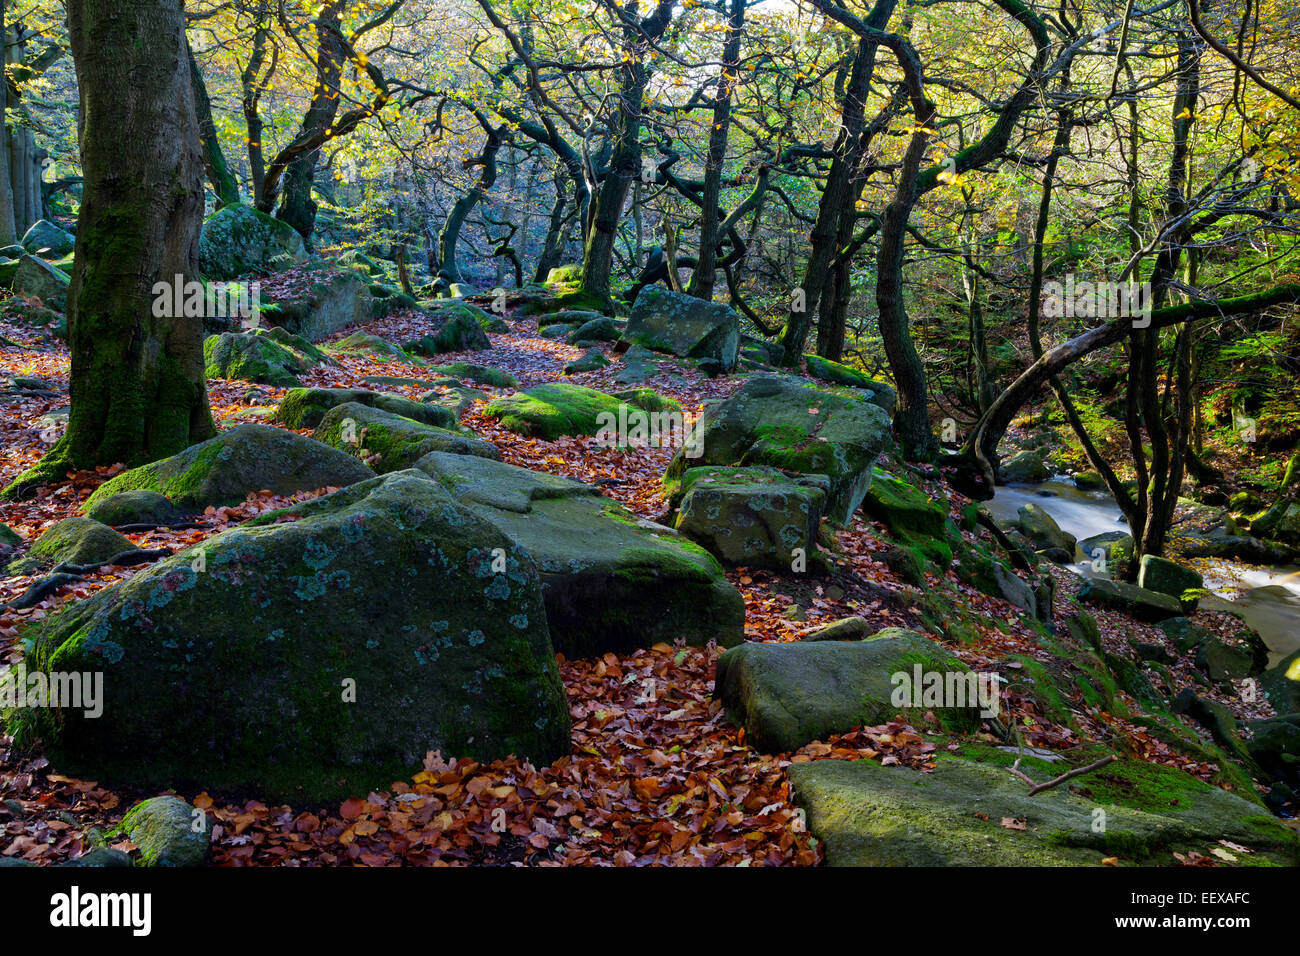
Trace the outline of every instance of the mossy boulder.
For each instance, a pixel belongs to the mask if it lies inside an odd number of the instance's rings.
[[[1041,454],[1032,450],[1021,450],[999,466],[999,476],[1006,483],[1037,483],[1045,481],[1051,476]]]
[[[307,259],[307,252],[302,238],[292,226],[246,205],[234,204],[224,207],[207,218],[203,224],[199,242],[199,268],[204,275],[217,280],[231,280],[249,274],[279,271]]]
[[[204,864],[210,848],[211,833],[206,816],[181,798],[171,795],[164,795],[140,802],[127,811],[114,833],[127,838],[139,848],[141,865],[164,867],[195,867]]]
[[[688,470],[682,479],[674,521],[675,529],[700,544],[726,564],[769,568],[782,571],[806,570],[817,552],[817,536],[829,482],[821,475],[790,477],[772,468],[759,466],[747,468],[702,467]]]
[[[373,477],[375,473],[352,456],[323,444],[277,427],[248,423],[192,446],[177,455],[121,473],[100,486],[86,502],[87,509],[125,490],[144,489],[161,493],[181,507],[201,511],[204,507],[237,504],[249,494],[265,489],[283,495],[316,490],[327,486],[344,487]]]
[[[868,400],[880,407],[892,416],[897,405],[897,395],[895,390],[888,384],[874,380],[865,373],[853,368],[815,354],[809,354],[804,356],[809,376],[835,385],[846,386],[866,390],[870,395]],[[773,359],[770,349],[761,349],[762,361],[770,363]]]
[[[1017,527],[1039,551],[1057,549],[1065,552],[1072,561],[1077,545],[1077,539],[1067,532],[1063,531],[1051,515],[1036,504],[1030,503],[1019,508]]]
[[[1184,613],[1190,613],[1197,607],[1198,597],[1184,598],[1184,592],[1204,589],[1204,580],[1202,575],[1194,570],[1184,567],[1169,559],[1149,554],[1141,557],[1137,582],[1140,587],[1170,595],[1180,600]]]
[[[944,647],[914,631],[888,627],[868,639],[854,642],[747,643],[725,651],[718,659],[714,696],[723,702],[730,720],[745,728],[748,743],[765,753],[787,753],[809,742],[866,725],[877,725],[911,706],[910,689],[917,671],[955,675],[951,683],[974,688],[973,673]],[[922,707],[968,729],[980,723],[978,694],[972,692],[966,707]]]
[[[470,312],[468,306],[457,309],[444,309],[445,322],[436,333],[407,343],[406,350],[412,353],[427,356],[432,356],[448,353],[488,349],[492,347],[490,339],[474,313]]]
[[[427,368],[430,373],[458,379],[464,379],[475,383],[500,388],[515,387],[519,384],[514,375],[504,369],[488,367],[464,362],[458,362],[445,365],[432,365]]]
[[[597,390],[567,383],[549,383],[530,388],[516,394],[496,399],[484,409],[484,414],[500,421],[504,427],[517,433],[552,440],[565,435],[595,435],[612,420],[617,421],[620,407],[630,403],[641,409],[651,400],[644,396],[629,402]]]
[[[1250,649],[1229,644],[1215,636],[1208,636],[1197,648],[1196,663],[1212,681],[1235,681],[1259,674],[1263,667],[1257,667],[1255,658]]]
[[[710,554],[669,528],[640,519],[590,485],[485,459],[434,453],[422,458],[416,466],[439,482],[461,503],[489,521],[534,557],[541,577],[546,610],[556,650],[574,658],[627,651],[679,639],[698,646],[713,640],[726,647],[743,640],[744,602]]]
[[[324,416],[313,434],[314,440],[355,455],[367,463],[379,474],[410,468],[427,453],[438,451],[458,455],[468,455],[500,460],[500,452],[494,444],[467,434],[429,425],[380,408],[352,402],[332,407]],[[421,406],[428,410],[441,406]]]
[[[207,338],[204,343],[205,377],[227,380],[240,380],[280,387],[292,388],[301,385],[298,375],[308,370],[315,363],[311,357],[265,334],[226,332]]]
[[[296,388],[287,392],[278,407],[276,419],[288,427],[298,429],[318,426],[329,410],[343,404],[354,403],[368,406],[439,428],[455,428],[458,417],[449,409],[440,405],[427,404],[397,395],[364,389],[324,388]]]
[[[739,317],[730,307],[672,291],[656,285],[643,287],[636,297],[624,336],[628,341],[652,350],[672,354],[680,357],[711,360],[717,363],[721,371],[730,373],[736,366],[740,338]]]
[[[190,514],[158,492],[144,489],[134,489],[100,499],[87,509],[87,517],[109,526],[148,524],[156,527],[184,520]]]
[[[12,280],[12,288],[15,293],[25,297],[38,299],[45,305],[58,312],[66,311],[70,278],[68,274],[44,259],[30,255],[24,255],[19,261]]]
[[[1132,584],[1096,577],[1090,577],[1085,579],[1078,593],[1079,600],[1091,605],[1121,612],[1142,621],[1156,622],[1183,614],[1179,600],[1163,593],[1148,590]]]
[[[545,280],[547,285],[576,285],[581,281],[582,267],[580,263],[555,267],[549,270]]]
[[[195,787],[220,792],[250,792],[311,808],[409,778],[429,751],[487,761],[513,754],[543,765],[569,753],[569,714],[552,651],[537,570],[527,552],[419,472],[400,472],[363,483],[214,536],[64,610],[45,623],[27,660],[28,670],[102,671],[107,705],[96,720],[73,710],[27,710],[8,727],[25,747],[42,737],[52,764],[63,771],[137,787]]]
[[[1030,797],[1028,785],[1007,771],[1015,756],[1004,754],[986,762],[941,756],[932,772],[923,773],[904,767],[882,767],[878,761],[823,760],[791,765],[788,771],[795,800],[806,812],[808,829],[824,842],[829,866],[1062,866],[1101,865],[1104,858],[1117,857],[1123,862],[1176,864],[1172,851],[1196,850],[1204,855],[1225,840],[1255,852],[1233,854],[1238,863],[1270,862],[1293,866],[1300,858],[1297,835],[1258,805],[1204,783],[1176,768],[1125,760]],[[1061,765],[1022,755],[1020,769],[1044,781],[1062,772]]]
[[[355,332],[326,346],[331,353],[362,353],[379,362],[399,362],[424,366],[424,361],[409,354],[400,347],[379,336],[361,332]]]
[[[947,511],[945,506],[933,499],[915,486],[880,469],[875,469],[861,506],[862,510],[872,518],[885,524],[896,541],[916,551],[943,573],[952,562],[952,549],[947,540]]]
[[[86,517],[71,517],[59,521],[36,538],[26,555],[10,564],[7,570],[8,574],[30,574],[41,568],[64,563],[73,565],[96,564],[137,547],[132,541],[99,521]]]
[[[621,337],[622,329],[617,320],[604,316],[598,316],[577,327],[569,336],[570,343],[587,342],[615,342]]]
[[[614,374],[614,381],[619,384],[630,385],[640,385],[657,375],[663,368],[663,363],[656,361],[655,353],[638,345],[633,345],[622,355],[623,367]]]
[[[305,281],[294,284],[292,295],[268,296],[266,304],[280,326],[313,342],[317,342],[350,325],[369,321],[373,314],[372,295],[365,279],[352,271],[316,270],[304,276]]]
[[[48,260],[57,259],[73,254],[75,247],[75,235],[44,219],[40,219],[31,225],[19,241],[21,248],[30,254]]]
[[[580,357],[566,364],[563,370],[565,375],[569,375],[598,370],[608,367],[612,364],[598,348],[591,348]]]
[[[1265,670],[1259,679],[1259,683],[1269,701],[1279,714],[1300,713],[1300,649],[1286,656],[1275,665]]]
[[[704,465],[727,466],[766,465],[797,474],[825,474],[830,482],[825,514],[835,524],[846,525],[870,488],[876,457],[893,443],[890,419],[881,408],[864,400],[833,394],[782,376],[756,374],[729,398],[708,408],[695,425],[691,441],[672,459],[665,476],[665,487],[670,493],[688,469]]]

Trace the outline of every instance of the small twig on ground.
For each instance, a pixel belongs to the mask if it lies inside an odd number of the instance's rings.
[[[1115,755],[1111,754],[1089,765],[1071,770],[1047,782],[1033,786],[1029,794],[1031,796],[1057,786],[1066,781],[1098,769],[1118,759]]]

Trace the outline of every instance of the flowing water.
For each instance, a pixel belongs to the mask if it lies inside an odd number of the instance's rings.
[[[1271,650],[1269,666],[1300,648],[1300,566],[1264,567],[1217,559],[1209,559],[1196,562],[1205,577],[1205,587],[1214,594],[1202,600],[1201,607],[1211,610],[1232,610],[1240,613],[1248,625],[1258,632]],[[984,504],[998,523],[1016,520],[1018,509],[1027,503],[1034,503],[1051,515],[1061,528],[1081,540],[1099,534],[1116,531],[1127,533],[1129,529],[1112,497],[1104,491],[1081,491],[1068,481],[1050,480],[1039,484],[999,486],[992,500]],[[1092,564],[1076,553],[1078,561],[1072,568],[1082,575],[1093,574]]]

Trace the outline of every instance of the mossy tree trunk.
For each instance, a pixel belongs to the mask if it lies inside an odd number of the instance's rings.
[[[614,247],[631,183],[639,173],[642,161],[641,133],[644,96],[650,79],[650,69],[644,61],[644,45],[658,42],[672,22],[675,7],[671,0],[659,0],[651,15],[638,19],[626,13],[623,31],[623,54],[626,58],[618,71],[620,92],[613,100],[611,122],[612,156],[599,188],[593,193],[585,239],[581,278],[581,289],[595,301],[608,303],[610,296]]]
[[[7,147],[3,118],[6,114],[7,104],[7,82],[0,82],[0,244],[7,245],[13,244],[17,238],[14,214],[14,200],[9,161],[9,151]],[[5,0],[0,0],[0,38],[7,37],[5,10],[6,5]],[[4,56],[0,56],[1,63]]]
[[[186,47],[183,0],[68,0],[69,33],[80,87],[81,148],[84,182],[68,307],[71,351],[71,405],[68,430],[38,465],[5,490],[11,497],[46,481],[61,479],[66,470],[119,462],[134,465],[169,456],[216,433],[207,401],[200,317],[156,317],[153,313],[154,283],[197,274],[197,247],[203,204],[203,163]]]
[[[203,75],[191,49],[187,46],[187,58],[194,91],[196,113],[198,117],[205,169],[219,206],[237,204],[240,200],[238,185],[227,163],[217,134],[210,101]]]

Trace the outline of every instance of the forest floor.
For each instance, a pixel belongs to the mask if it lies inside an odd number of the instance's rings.
[[[209,814],[216,866],[524,864],[816,865],[824,855],[791,801],[785,768],[792,762],[831,758],[869,758],[926,771],[939,747],[956,748],[934,722],[892,723],[812,743],[790,755],[765,755],[752,749],[712,697],[717,648],[660,645],[630,654],[559,662],[573,720],[572,755],[540,769],[511,758],[483,764],[429,754],[421,772],[381,793],[359,794],[337,806],[273,806],[190,791],[180,795]],[[841,617],[862,616],[875,628],[904,626],[927,632],[916,607],[921,593],[901,581],[876,557],[889,545],[882,527],[858,514],[838,539],[833,571],[822,577],[794,577],[736,568],[726,574],[745,598],[747,640],[792,641]],[[152,795],[59,775],[42,756],[14,752],[0,735],[0,854],[52,864],[76,857],[138,800]],[[595,483],[642,517],[658,520],[666,510],[659,482],[673,449],[611,450],[584,436],[548,441],[520,437],[482,415],[478,404],[461,421],[498,446],[508,463]],[[0,482],[6,483],[38,460],[52,435],[46,415],[67,406],[69,358],[66,346],[37,329],[1,321],[0,375],[41,377],[52,390],[0,394]],[[1100,741],[1122,742],[1127,752],[1208,778],[1218,769],[1183,757],[1126,721],[1079,705],[1081,735],[1044,719],[1031,698],[1011,693],[1002,702],[1030,745],[1060,750]],[[438,363],[465,361],[511,371],[523,387],[561,379],[613,392],[618,359],[612,367],[565,378],[561,368],[582,350],[538,336],[535,320],[509,318],[511,332],[491,335],[492,350],[439,356]],[[1011,605],[966,587],[951,572],[928,583],[958,596],[978,621],[979,640],[947,646],[972,667],[1007,674],[1019,666],[1008,654],[1049,658]],[[0,503],[0,519],[28,539],[72,514],[119,466],[80,473],[24,502]],[[233,507],[209,508],[191,529],[127,534],[139,547],[182,549],[260,514],[328,491],[285,497],[262,492]],[[137,572],[135,568],[107,567],[28,609],[0,611],[0,665],[21,659],[23,630],[70,602]],[[219,428],[264,419],[284,390],[212,379],[208,394]],[[740,385],[742,377],[710,379],[691,369],[672,369],[645,383],[679,400],[691,415]],[[420,369],[355,354],[302,375],[305,386],[359,387],[366,375],[422,376]],[[1107,646],[1126,649],[1131,638],[1167,644],[1162,631],[1112,612],[1095,612]],[[399,343],[433,331],[431,319],[408,311],[366,324],[359,329]],[[1056,567],[1058,626],[1081,579]],[[956,517],[969,501],[935,478],[926,487]],[[1271,716],[1267,706],[1208,693],[1242,718]],[[1198,611],[1196,622],[1226,636],[1238,622],[1226,615]],[[36,579],[15,576],[0,581],[0,605],[11,601]],[[1194,687],[1189,659],[1173,666],[1175,676]],[[416,398],[423,386],[384,386]]]

